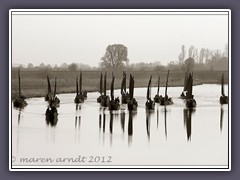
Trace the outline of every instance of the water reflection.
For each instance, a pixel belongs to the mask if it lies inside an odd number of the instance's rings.
[[[167,110],[165,105],[164,110],[164,117],[165,131],[165,136],[167,140]]]
[[[148,140],[150,140],[150,127],[151,115],[151,111],[147,110],[146,111],[146,130],[147,132]]]
[[[128,145],[131,145],[132,143],[133,128],[133,113],[130,109],[129,114],[128,129]]]
[[[53,106],[49,106],[46,111],[45,116],[46,123],[47,125],[51,125],[53,127],[57,125],[58,120],[58,116],[57,109]]]
[[[125,112],[126,111],[122,110],[120,115],[121,121],[121,127],[124,134],[125,128]]]
[[[223,124],[223,120],[224,110],[222,105],[221,104],[220,113],[220,130],[222,131]]]
[[[195,111],[195,109],[184,108],[183,110],[184,118],[184,126],[186,127],[187,135],[187,139],[188,141],[190,140],[191,142],[192,127],[192,115]]]
[[[81,104],[78,104],[77,102],[76,107],[76,111],[75,115],[76,113],[75,118],[75,141],[79,143],[80,141],[80,133],[81,119]]]

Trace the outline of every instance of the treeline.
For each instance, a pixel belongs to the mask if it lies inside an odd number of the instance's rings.
[[[77,71],[81,70],[88,71],[99,71],[104,70],[111,71],[120,71],[124,70],[131,71],[163,71],[168,69],[171,70],[184,71],[190,69],[196,71],[228,71],[228,45],[226,44],[224,51],[218,50],[211,50],[207,48],[202,48],[199,50],[192,45],[187,49],[185,45],[181,46],[179,55],[177,60],[171,61],[166,65],[162,65],[160,61],[145,63],[147,62],[133,63],[129,63],[129,59],[126,59],[128,53],[120,53],[121,54],[126,54],[123,60],[119,57],[117,62],[119,63],[114,63],[113,60],[117,59],[117,58],[109,58],[114,55],[108,57],[107,55],[112,53],[106,53],[104,57],[101,60],[98,67],[93,67],[89,65],[81,63],[75,63],[75,62],[68,64],[64,63],[59,66],[57,64],[53,65],[47,64],[42,63],[35,67],[31,62],[25,68],[23,65],[19,65],[22,69],[34,71],[42,70],[59,71]],[[127,47],[123,50],[127,51]],[[119,53],[114,53],[118,55]],[[114,64],[114,66],[109,66]]]

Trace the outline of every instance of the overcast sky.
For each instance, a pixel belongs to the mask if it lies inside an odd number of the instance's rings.
[[[170,61],[176,61],[180,52],[181,45],[185,45],[188,49],[191,44],[198,48],[220,49],[223,50],[226,43],[228,43],[228,15],[12,15],[12,60],[13,64],[25,64],[32,63],[37,66],[42,62],[46,64],[56,64],[60,65],[65,62],[69,64],[73,62],[88,64],[92,66],[97,66],[105,52],[107,46],[111,44],[124,44],[128,49],[128,56],[130,63],[145,62],[152,62],[159,61],[163,64],[167,64]]]

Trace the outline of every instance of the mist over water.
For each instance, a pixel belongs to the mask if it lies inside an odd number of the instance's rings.
[[[139,104],[137,112],[129,112],[126,105],[122,105],[120,110],[110,112],[107,108],[103,108],[95,101],[100,93],[88,93],[88,97],[83,104],[76,105],[74,102],[75,94],[61,94],[57,95],[61,102],[58,111],[58,119],[52,123],[45,120],[45,114],[47,107],[47,103],[43,98],[33,98],[27,99],[28,105],[22,110],[12,108],[12,155],[16,157],[16,161],[12,165],[75,165],[79,166],[88,165],[185,165],[228,165],[228,105],[220,105],[219,100],[221,89],[221,85],[201,85],[193,87],[193,93],[197,103],[197,107],[192,110],[187,109],[183,100],[179,98],[183,88],[181,87],[168,87],[168,96],[173,98],[174,105],[166,106],[155,105],[155,110],[150,112],[146,111],[145,107],[147,88],[135,88],[134,95]],[[60,157],[65,158],[76,158],[80,156],[106,157],[111,156],[111,162],[102,161],[94,162],[76,163],[72,162],[68,163],[51,163],[47,162],[43,163],[24,163],[20,162],[20,158],[26,157],[31,158],[56,158]],[[155,95],[158,88],[152,88],[152,99]],[[120,90],[116,90],[114,94],[120,97]],[[165,89],[160,87],[160,94],[163,94]],[[225,93],[228,94],[228,86],[225,86]]]

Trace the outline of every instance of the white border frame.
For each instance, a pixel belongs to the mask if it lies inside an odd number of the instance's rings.
[[[231,10],[229,9],[10,9],[9,12],[9,170],[12,171],[231,171]],[[191,166],[141,166],[141,168],[134,166],[99,166],[97,170],[95,166],[60,166],[62,167],[54,166],[24,166],[24,168],[20,166],[16,166],[12,167],[12,144],[11,140],[12,136],[12,101],[11,82],[12,60],[12,36],[11,32],[12,28],[12,23],[11,18],[13,14],[22,14],[24,11],[24,14],[44,14],[44,12],[52,14],[57,14],[57,12],[64,14],[88,14],[89,10],[92,15],[95,11],[96,14],[102,13],[109,14],[136,14],[136,12],[143,14],[191,14],[202,14],[206,13],[215,15],[216,13],[220,14],[224,14],[228,15],[228,54],[229,59],[228,70],[229,79],[228,92],[229,97],[228,112],[228,143],[229,147],[228,151],[229,157],[228,156],[229,162],[228,166],[194,166],[194,168]]]

